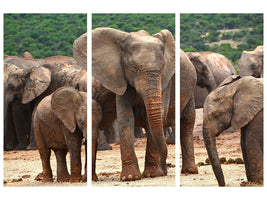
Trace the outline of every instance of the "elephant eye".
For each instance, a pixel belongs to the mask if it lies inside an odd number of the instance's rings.
[[[254,62],[252,65],[251,63],[251,68],[254,69],[256,69],[256,66]]]

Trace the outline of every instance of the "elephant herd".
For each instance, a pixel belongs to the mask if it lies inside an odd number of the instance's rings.
[[[96,166],[97,148],[100,130],[106,130],[116,119],[119,133],[122,168],[120,175],[120,181],[129,181],[138,180],[142,178],[163,176],[167,176],[167,147],[163,130],[171,126],[175,131],[175,56],[180,55],[180,137],[182,157],[182,166],[181,173],[187,173],[198,174],[198,168],[195,163],[193,137],[193,131],[195,120],[195,108],[203,108],[204,117],[203,124],[203,136],[206,148],[216,177],[220,186],[224,187],[225,183],[217,152],[215,137],[230,126],[233,130],[241,129],[241,145],[248,181],[263,182],[263,46],[259,46],[253,52],[244,51],[239,62],[239,76],[230,62],[225,56],[216,53],[208,52],[175,52],[175,41],[170,31],[163,30],[156,34],[152,35],[143,30],[129,33],[110,28],[97,28],[92,31],[92,172],[92,179],[97,181]],[[87,179],[86,173],[81,177],[81,147],[83,137],[87,142],[87,34],[83,34],[73,42],[73,52],[74,58],[63,56],[54,56],[42,59],[34,59],[30,53],[24,53],[23,57],[11,56],[4,56],[4,150],[32,149],[37,147],[39,151],[43,169],[39,176],[45,181],[52,181],[52,171],[50,165],[51,148],[55,153],[57,161],[57,181],[68,181],[75,182]],[[134,148],[135,127],[145,128],[147,140],[144,172],[140,171]],[[70,176],[66,165],[66,153],[70,151],[71,169]],[[87,164],[84,171],[87,172]]]

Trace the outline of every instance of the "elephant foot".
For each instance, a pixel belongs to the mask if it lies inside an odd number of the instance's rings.
[[[198,174],[198,169],[196,165],[195,164],[195,163],[191,165],[186,165],[185,167],[183,164],[181,172],[183,174]]]
[[[120,180],[123,181],[131,181],[140,180],[141,178],[141,174],[138,166],[136,165],[132,165],[128,166],[123,166],[122,171],[120,176]]]
[[[28,145],[22,144],[18,144],[15,148],[15,150],[25,150],[27,146]]]
[[[175,138],[174,138],[169,135],[166,137],[166,143],[169,144],[175,144]]]
[[[29,144],[26,148],[26,150],[36,150],[37,149],[37,145],[35,144]]]
[[[82,176],[81,175],[77,175],[74,177],[73,175],[70,179],[70,181],[71,183],[80,182],[82,181]]]
[[[82,182],[87,182],[87,174],[84,174],[82,177]]]
[[[98,180],[98,176],[96,174],[92,174],[92,179],[93,181],[97,181]]]
[[[166,175],[168,173],[165,173],[163,169],[161,169],[163,168],[157,165],[148,165],[150,166],[146,166],[142,176],[147,178],[151,178],[155,177],[162,176]]]
[[[38,181],[42,181],[43,179],[43,173],[39,173],[35,178],[34,180]]]
[[[70,180],[70,175],[66,175],[64,176],[58,176],[57,178],[57,182],[69,182]]]
[[[43,173],[40,173],[36,176],[35,180],[45,182],[53,182],[53,178],[52,177],[44,176]]]
[[[104,144],[99,144],[97,148],[98,151],[111,150],[112,150],[112,147],[107,143],[102,143]]]

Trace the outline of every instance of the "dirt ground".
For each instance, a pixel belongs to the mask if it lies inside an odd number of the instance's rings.
[[[179,162],[181,168],[181,154],[176,164],[175,147],[180,148],[180,145],[168,145],[168,157],[167,161],[168,167],[168,175],[163,177],[153,178],[146,178],[132,182],[120,182],[119,179],[121,168],[120,152],[118,144],[111,144],[113,150],[103,151],[99,151],[97,155],[97,162],[96,169],[99,179],[97,182],[92,182],[93,187],[110,186],[130,187],[153,186],[181,186],[179,187],[198,186],[218,186],[218,185],[210,165],[199,166],[199,174],[194,175],[188,174],[184,174],[180,175],[177,167]],[[25,186],[34,186],[38,187],[43,186],[86,186],[86,183],[58,183],[55,181],[52,183],[44,183],[34,180],[37,174],[42,171],[41,163],[38,151],[36,150],[29,151],[4,151],[4,186],[18,187]],[[219,157],[224,157],[228,160],[231,159],[242,158],[240,143],[240,135],[239,131],[234,133],[225,133],[220,135],[217,139],[217,144]],[[244,164],[223,164],[222,166],[227,186],[234,187],[239,187],[241,182],[246,181],[245,169]],[[208,157],[204,144],[201,129],[202,119],[201,110],[197,110],[197,118],[194,131],[194,143],[196,163],[204,162]],[[135,140],[135,148],[141,172],[144,170],[144,165],[146,138],[140,138]],[[54,176],[56,175],[56,162],[54,154],[53,152],[51,155],[51,163]],[[84,148],[82,148],[82,161],[84,164]],[[69,165],[69,156],[67,156],[67,161]],[[89,181],[87,185],[92,184]],[[175,177],[175,175],[179,175],[179,177]]]
[[[111,145],[114,150],[102,151],[97,152],[96,171],[99,179],[97,182],[93,182],[91,186],[121,186],[119,187],[128,186],[138,187],[145,186],[175,186],[175,145],[168,145],[168,157],[167,161],[168,169],[168,176],[153,178],[144,178],[140,180],[136,181],[128,182],[120,182],[119,177],[121,169],[120,149],[119,145],[113,144]],[[146,143],[146,138],[138,138],[135,142],[135,150],[137,157],[141,173],[143,172],[144,168],[145,153]]]
[[[43,183],[39,181],[34,180],[37,175],[42,171],[42,166],[38,150],[31,150],[27,151],[4,151],[4,163],[3,161],[4,169],[4,173],[3,177],[4,181],[4,186],[17,187],[24,187],[22,186],[32,187],[49,186],[47,187],[56,186],[86,186],[88,183],[59,183],[55,181],[52,183]],[[53,151],[52,151],[50,160],[54,178],[56,178],[56,159]],[[83,145],[82,150],[82,163],[85,163],[85,150]],[[70,162],[69,158],[69,154],[67,154],[67,164],[69,169]],[[84,173],[84,169],[82,169],[82,174]]]

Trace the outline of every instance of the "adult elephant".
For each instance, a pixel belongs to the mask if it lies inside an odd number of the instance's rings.
[[[30,138],[31,136],[31,143],[30,148],[36,148],[34,137],[32,137],[33,132],[31,132],[31,118],[35,105],[45,96],[49,95],[58,88],[64,86],[72,86],[78,89],[86,91],[86,72],[76,65],[63,65],[61,60],[58,64],[53,58],[51,64],[48,62],[43,62],[31,60],[27,60],[19,57],[10,57],[4,60],[4,115],[5,123],[4,128],[4,150],[19,149],[25,149],[29,143]]]
[[[195,164],[194,150],[193,139],[193,131],[195,119],[195,111],[194,90],[196,85],[197,79],[196,71],[193,65],[189,59],[184,52],[180,49],[180,138],[182,153],[182,168],[181,173],[188,173],[197,174],[198,172],[197,166]]]
[[[208,95],[204,105],[203,137],[212,167],[218,182],[219,186],[225,186],[225,182],[218,155],[216,145],[215,137],[220,135],[220,133],[231,126],[235,129],[241,129],[241,147],[245,165],[246,173],[248,181],[260,183],[263,181],[263,79],[259,79],[249,76],[240,79],[239,75],[234,77],[230,77],[223,82],[218,88]]]
[[[258,46],[255,50],[251,51],[243,51],[240,59],[238,64],[239,70],[239,74],[241,77],[248,76],[252,76],[258,78],[262,78],[263,76],[263,46]]]
[[[103,131],[104,130],[105,130],[113,123],[116,118],[117,114],[116,113],[116,94],[108,90],[100,84],[100,82],[93,77],[92,78],[92,180],[98,180],[98,178],[95,172],[96,164],[96,157],[98,146],[98,141],[102,139],[100,137],[99,139],[100,134],[99,130]]]
[[[145,163],[145,168],[143,174],[144,177],[154,177],[167,175],[166,161],[167,155],[167,146],[164,138],[163,127],[163,122],[166,118],[169,104],[170,92],[170,81],[175,71],[175,42],[171,33],[167,30],[163,30],[152,36],[143,30],[129,33],[110,28],[97,28],[92,31],[92,72],[94,77],[106,88],[116,94],[117,116],[119,122],[120,142],[122,165],[122,170],[120,180],[127,181],[140,179],[141,175],[134,149],[134,122],[140,122],[140,125],[146,127],[148,136]]]
[[[73,53],[74,57],[78,64],[80,66],[85,70],[87,70],[87,33],[84,33],[74,41],[73,46]]]
[[[202,108],[204,103],[205,99],[209,93],[213,90],[224,80],[228,77],[236,74],[236,72],[233,66],[229,60],[224,56],[220,54],[211,52],[198,52],[200,53],[192,52],[188,52],[187,55],[195,67],[197,74],[197,85],[194,92],[195,100],[195,104],[196,108]]]

